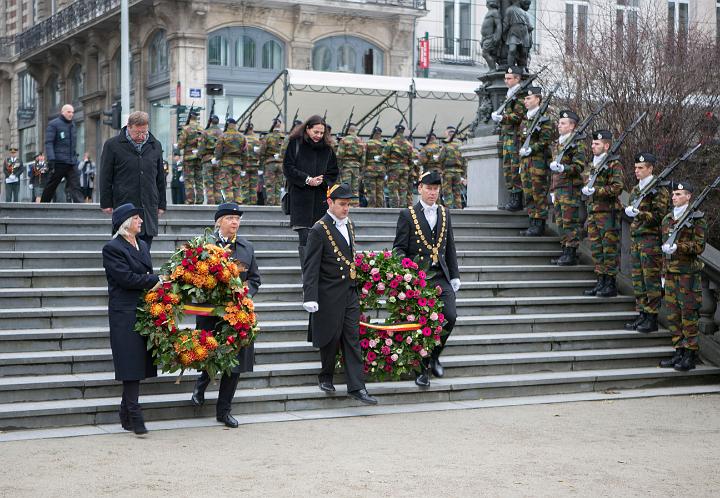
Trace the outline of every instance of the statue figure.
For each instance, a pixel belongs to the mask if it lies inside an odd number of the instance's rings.
[[[489,72],[494,72],[497,68],[497,61],[499,54],[499,46],[503,32],[502,17],[499,9],[498,0],[487,0],[487,12],[482,24],[481,29],[482,40],[481,41],[482,55],[488,65]]]
[[[520,67],[526,68],[528,64],[529,52],[531,45],[531,38],[530,34],[533,28],[527,11],[530,6],[530,0],[511,0],[511,4],[507,8],[504,15],[505,43],[507,47],[507,62],[508,66],[516,65]]]

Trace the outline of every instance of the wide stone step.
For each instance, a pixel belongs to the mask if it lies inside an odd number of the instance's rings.
[[[411,381],[373,383],[368,385],[369,390],[384,405],[485,399],[524,396],[588,392],[621,389],[690,385],[717,383],[720,377],[720,369],[701,364],[697,369],[687,372],[647,367],[475,376],[434,379],[430,388],[420,389]],[[118,423],[119,383],[116,383],[115,394],[102,397],[82,398],[83,393],[102,392],[109,379],[83,375],[73,376],[60,376],[39,388],[50,393],[49,385],[54,383],[65,387],[74,380],[78,385],[69,388],[63,399],[51,401],[12,402],[0,404],[0,429],[6,430]],[[239,388],[233,401],[233,413],[240,415],[298,410],[324,409],[357,406],[357,402],[345,396],[345,386],[337,382],[338,393],[328,395],[318,390],[316,384],[248,389]],[[214,416],[215,385],[207,392],[206,405],[200,409],[193,407],[189,399],[192,384],[185,382],[183,391],[166,394],[153,394],[148,391],[151,382],[142,382],[140,401],[146,420],[160,420],[208,416]],[[174,377],[166,376],[163,381],[172,385]],[[77,398],[67,399],[71,391],[78,393]]]

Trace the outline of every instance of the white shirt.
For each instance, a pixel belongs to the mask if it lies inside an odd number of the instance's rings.
[[[426,219],[432,231],[435,227],[437,222],[437,212],[438,206],[437,204],[429,205],[424,202],[425,201],[420,200],[421,205],[423,208],[423,212]]]
[[[512,97],[518,90],[520,86],[520,84],[519,83],[509,88],[507,91],[506,97]]]
[[[673,210],[673,219],[678,220],[683,214],[688,207],[689,203],[679,207],[674,207]]]
[[[561,135],[559,137],[559,141],[560,145],[565,145],[566,143],[569,139],[571,135],[571,133],[567,133],[569,134]]]
[[[593,166],[597,166],[602,163],[607,154],[608,153],[604,153],[598,156],[593,156]]]
[[[535,108],[527,111],[527,119],[533,119],[535,116],[539,111],[540,107],[539,106]]]
[[[342,234],[349,247],[350,245],[350,239],[347,226],[348,219],[347,217],[341,220],[334,215],[328,210],[327,212],[331,217],[334,221],[334,223],[339,232]]]
[[[639,181],[639,189],[642,190],[653,180],[654,176],[655,175],[651,175]]]

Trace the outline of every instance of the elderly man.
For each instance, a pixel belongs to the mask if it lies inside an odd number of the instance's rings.
[[[149,132],[149,120],[147,112],[137,111],[130,114],[127,124],[118,135],[106,141],[103,147],[101,162],[100,189],[100,207],[107,214],[112,214],[114,208],[127,203],[131,203],[144,209],[142,231],[138,237],[146,242],[150,248],[154,236],[158,235],[158,217],[166,210],[165,175],[163,165],[163,152],[161,144]]]
[[[66,186],[74,203],[79,203],[83,202],[79,181],[79,172],[76,166],[78,158],[76,151],[76,129],[72,120],[74,115],[74,108],[70,105],[64,105],[59,116],[49,122],[45,133],[45,148],[48,162],[52,171],[51,177],[43,192],[41,202],[49,202],[53,199],[56,189],[64,177],[67,181]]]

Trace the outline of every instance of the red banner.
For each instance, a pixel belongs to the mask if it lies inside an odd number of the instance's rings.
[[[429,50],[429,39],[419,39],[419,52],[418,65],[420,69],[428,69],[430,65]]]

